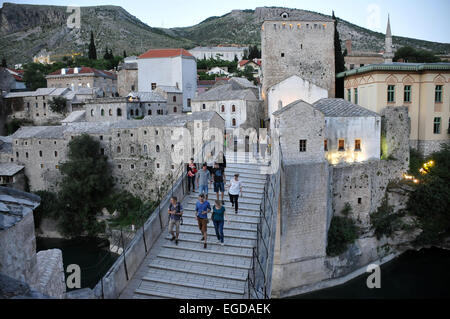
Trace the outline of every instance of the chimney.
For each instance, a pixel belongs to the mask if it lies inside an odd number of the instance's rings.
[[[348,40],[346,40],[345,45],[346,45],[347,55],[351,55],[352,51],[352,40],[350,39]]]

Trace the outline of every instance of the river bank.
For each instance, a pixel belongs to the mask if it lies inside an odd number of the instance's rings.
[[[436,298],[446,298],[450,297],[450,274],[448,270],[450,266],[450,250],[435,248],[427,248],[417,251],[409,250],[397,257],[381,265],[381,288],[377,289],[369,289],[366,283],[367,279],[370,274],[363,272],[347,282],[340,285],[291,297],[288,299],[373,299]]]

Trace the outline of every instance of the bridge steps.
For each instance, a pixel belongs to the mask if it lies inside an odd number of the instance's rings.
[[[235,173],[240,173],[240,179],[243,183],[244,198],[239,197],[239,214],[235,214],[226,192],[224,199],[225,206],[230,223],[225,222],[224,227],[225,241],[223,247],[217,239],[212,221],[208,225],[208,247],[204,249],[197,223],[195,212],[195,205],[199,193],[193,193],[186,196],[182,203],[184,209],[183,224],[180,228],[180,234],[178,246],[171,240],[167,228],[152,248],[142,271],[137,272],[139,279],[132,292],[131,298],[160,298],[201,299],[210,298],[229,299],[244,298],[247,282],[248,272],[252,264],[252,250],[256,243],[257,233],[257,225],[259,221],[260,213],[259,209],[263,194],[266,177],[267,165],[260,165],[253,163],[243,163],[241,158],[239,163],[233,163],[227,159],[227,165],[226,172],[228,181]],[[210,186],[209,202],[213,205],[216,197]]]

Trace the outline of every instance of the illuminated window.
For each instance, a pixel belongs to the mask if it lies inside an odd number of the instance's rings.
[[[300,140],[299,143],[299,151],[302,152],[306,152],[306,148],[307,140]]]
[[[338,151],[345,151],[345,146],[344,139],[339,139],[338,144]]]
[[[324,151],[328,151],[328,141],[326,140],[324,140]]]
[[[355,151],[361,151],[361,141],[360,139],[356,139],[355,142]]]

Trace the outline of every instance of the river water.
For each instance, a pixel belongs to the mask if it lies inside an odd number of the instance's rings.
[[[80,266],[81,270],[81,288],[93,288],[109,269],[116,259],[117,259],[118,255],[110,252],[108,242],[104,240],[80,238],[68,240],[63,239],[41,238],[37,238],[37,251],[58,248],[62,250],[64,269],[67,270],[67,266],[71,264],[76,264]],[[66,279],[70,273],[65,272]],[[72,289],[66,289],[69,291]]]
[[[350,281],[345,284],[338,286],[294,297],[292,298],[301,299],[374,299],[423,298],[450,298],[450,251],[436,248],[418,250],[416,251],[408,251],[397,258],[381,266],[381,288],[377,289],[369,289],[366,283],[369,273],[365,274]]]

